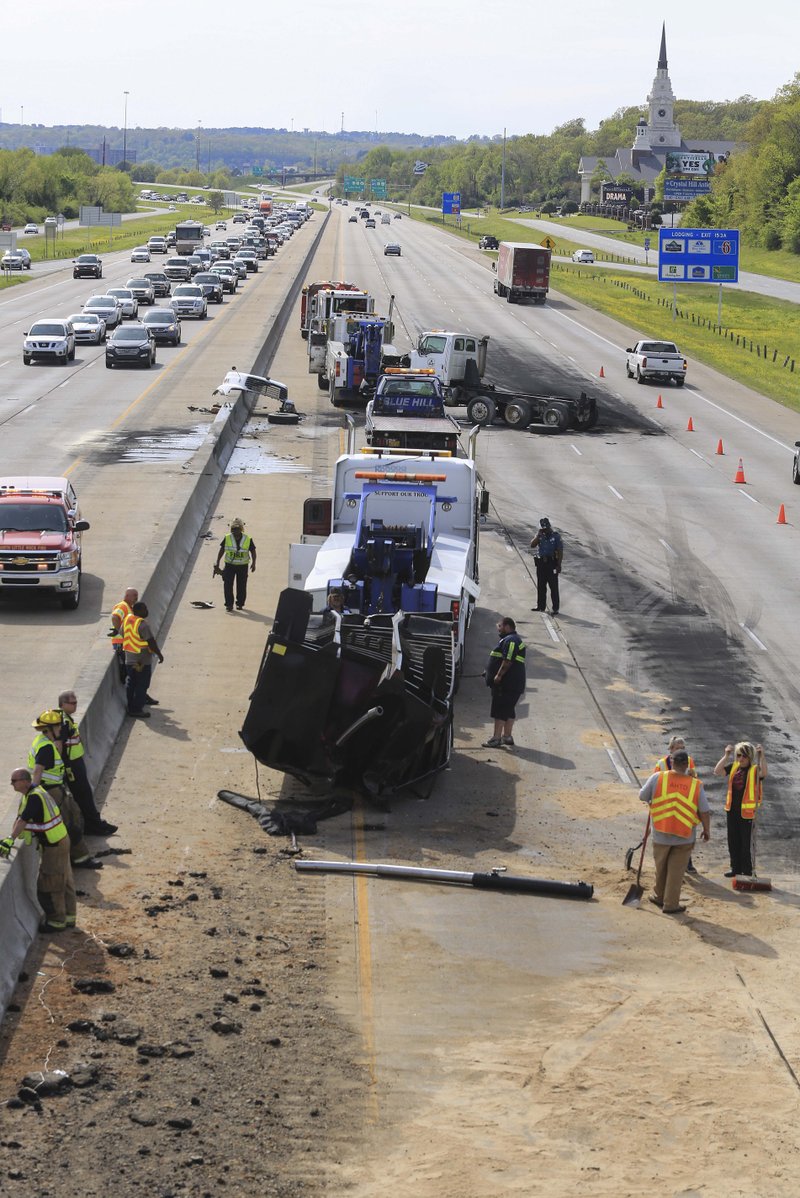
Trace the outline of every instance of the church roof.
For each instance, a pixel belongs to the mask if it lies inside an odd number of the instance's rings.
[[[664,169],[666,154],[684,151],[699,151],[703,150],[718,156],[729,153],[738,148],[739,144],[733,141],[705,140],[682,141],[680,147],[671,147],[664,149],[634,152],[630,147],[619,148],[611,155],[583,156],[580,161],[578,174],[591,176],[599,163],[604,162],[612,179],[616,179],[620,174],[627,174],[641,183],[651,183]]]

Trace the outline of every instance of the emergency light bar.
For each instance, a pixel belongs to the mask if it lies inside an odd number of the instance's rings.
[[[377,472],[359,471],[353,476],[357,479],[365,479],[371,481],[410,482],[424,483],[429,482],[447,482],[447,475],[421,474],[409,474],[397,472]]]

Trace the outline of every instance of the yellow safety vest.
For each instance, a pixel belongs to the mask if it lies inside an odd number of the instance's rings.
[[[756,763],[748,768],[746,781],[741,804],[741,818],[754,820],[756,808],[762,803],[762,785],[758,775],[758,767]],[[732,803],[732,779],[737,770],[735,766],[728,775],[728,784],[725,811],[730,811]]]
[[[41,786],[48,787],[63,786],[65,769],[64,762],[58,750],[52,741],[41,733],[38,733],[33,742],[28,755],[28,767],[32,772],[36,766],[36,755],[42,747],[48,746],[53,749],[55,760],[53,769],[42,771]]]
[[[139,630],[144,618],[135,616],[131,614],[126,616],[122,626],[123,632],[123,648],[125,652],[140,654],[144,649],[148,648],[148,642],[140,637]]]
[[[224,538],[225,554],[224,558],[225,564],[229,564],[239,566],[248,564],[251,538],[244,533],[238,546],[232,534],[228,533]]]
[[[43,808],[43,822],[37,823],[25,820],[25,832],[22,838],[26,843],[31,843],[32,833],[42,833],[49,844],[57,844],[68,835],[59,807],[42,786],[37,786],[32,788],[21,799],[18,814],[23,819],[22,812],[29,796],[33,793],[40,798]]]
[[[68,715],[61,710],[65,734],[64,747],[66,756],[71,762],[84,756],[84,749],[77,723]]]
[[[651,806],[651,818],[654,829],[659,832],[689,838],[695,825],[700,822],[698,812],[698,795],[700,784],[698,779],[671,771],[662,772]]]
[[[131,614],[131,607],[125,600],[121,600],[112,610],[111,615],[112,621],[114,616],[119,616],[121,622],[119,628],[114,634],[111,639],[112,648],[122,647],[123,643],[123,627],[125,618]]]

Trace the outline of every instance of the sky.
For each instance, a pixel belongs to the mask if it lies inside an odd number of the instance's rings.
[[[293,129],[386,131],[456,136],[543,133],[580,116],[591,130],[620,107],[644,104],[655,74],[662,22],[666,18],[669,71],[676,98],[726,100],[746,94],[768,99],[800,69],[800,6],[787,0],[768,0],[763,10],[739,0],[672,0],[662,13],[633,0],[532,4],[524,0],[382,0],[293,0],[289,3],[222,5],[215,0],[114,0],[104,5],[92,0],[36,0],[35,6],[6,5],[0,54],[0,118],[4,123],[124,126],[127,95],[127,126],[205,128],[257,126]]]

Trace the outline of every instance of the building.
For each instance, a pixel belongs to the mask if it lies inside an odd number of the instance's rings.
[[[578,172],[581,179],[581,204],[598,198],[591,193],[591,180],[599,164],[604,164],[612,181],[626,175],[632,180],[635,191],[641,190],[645,201],[653,198],[655,180],[664,168],[667,153],[679,151],[703,151],[722,161],[736,146],[736,142],[716,140],[684,141],[674,118],[675,96],[673,92],[668,70],[665,25],[663,25],[656,75],[648,98],[649,118],[642,115],[638,121],[633,145],[628,148],[619,148],[611,155],[581,157]]]

